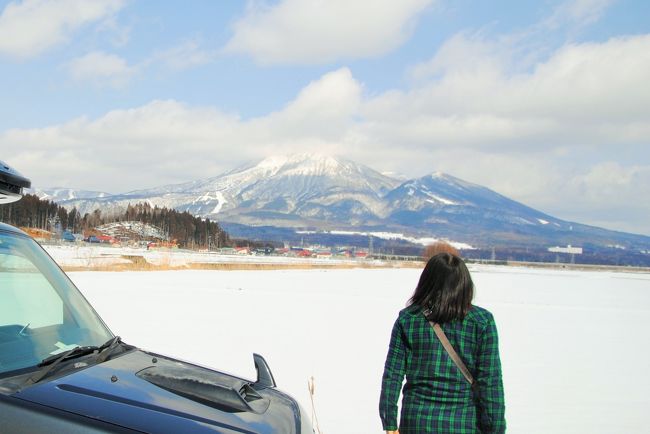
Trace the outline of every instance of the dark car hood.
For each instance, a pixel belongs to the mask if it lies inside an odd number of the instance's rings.
[[[37,403],[143,432],[168,433],[192,432],[198,433],[295,433],[300,431],[300,413],[297,403],[287,395],[273,388],[259,389],[242,379],[176,360],[136,350],[100,364],[83,369],[74,373],[26,388],[11,395],[16,398]]]

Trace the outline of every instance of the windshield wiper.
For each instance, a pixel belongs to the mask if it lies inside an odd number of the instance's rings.
[[[66,360],[79,357],[93,353],[99,353],[97,360],[98,363],[105,361],[110,354],[114,351],[121,342],[121,338],[118,336],[112,338],[100,346],[78,346],[65,352],[50,356],[42,360],[37,366],[43,368],[38,371],[26,381],[26,385],[31,385],[40,381],[56,368],[60,363]]]
[[[122,342],[120,337],[116,336],[100,347],[100,352],[95,360],[97,364],[103,363],[114,351],[114,350],[118,348]]]
[[[26,325],[22,327],[22,328],[18,333],[18,335],[25,336],[27,335],[23,333],[27,330],[28,330],[31,323],[27,323]]]

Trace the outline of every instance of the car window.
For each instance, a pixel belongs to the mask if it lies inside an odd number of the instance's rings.
[[[38,270],[34,264],[17,252],[2,248],[0,243],[0,301],[0,326],[17,325],[35,328],[63,324],[63,302],[52,286]]]
[[[7,232],[0,231],[0,376],[11,375],[15,371],[33,368],[42,360],[50,356],[78,346],[99,346],[113,336],[78,290],[54,262],[35,241],[28,237]]]

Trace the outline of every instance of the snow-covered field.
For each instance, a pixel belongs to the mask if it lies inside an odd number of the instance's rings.
[[[325,434],[358,434],[383,432],[376,412],[382,371],[391,325],[418,281],[419,269],[355,269],[335,270],[107,272],[81,272],[69,274],[111,328],[129,343],[253,379],[255,375],[251,352],[262,353],[270,364],[280,388],[292,394],[309,410],[308,377],[315,377],[315,405],[321,428]],[[497,319],[506,393],[509,433],[648,433],[647,414],[650,404],[650,378],[647,374],[650,358],[650,274],[545,270],[488,266],[471,267],[477,290],[476,303],[490,309]]]

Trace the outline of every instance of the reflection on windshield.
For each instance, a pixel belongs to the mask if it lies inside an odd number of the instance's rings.
[[[65,275],[33,240],[27,237],[0,231],[0,375],[35,366],[42,360],[52,355],[66,351],[77,346],[98,346],[110,339],[112,335],[78,291]]]

